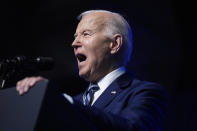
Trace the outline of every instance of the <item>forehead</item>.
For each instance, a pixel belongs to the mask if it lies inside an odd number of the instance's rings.
[[[109,15],[105,13],[100,13],[101,12],[97,13],[91,13],[84,16],[82,18],[78,25],[77,30],[78,31],[86,29],[90,30],[103,29],[103,28],[106,24],[109,17]]]

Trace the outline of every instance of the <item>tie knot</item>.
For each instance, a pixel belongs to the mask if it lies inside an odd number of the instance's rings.
[[[95,92],[99,90],[99,86],[96,84],[91,84],[88,89],[88,92],[91,91]]]
[[[94,93],[99,90],[99,86],[96,84],[92,84],[88,87],[88,91],[87,89],[83,96],[83,99],[84,105],[91,105],[92,100],[93,102]]]

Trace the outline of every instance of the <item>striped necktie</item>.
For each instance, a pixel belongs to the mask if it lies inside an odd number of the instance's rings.
[[[83,96],[83,104],[86,105],[91,105],[92,101],[93,101],[94,93],[99,90],[99,86],[96,84],[91,84],[88,89],[89,90],[86,90]]]

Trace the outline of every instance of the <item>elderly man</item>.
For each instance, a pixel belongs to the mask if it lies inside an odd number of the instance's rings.
[[[90,82],[90,85],[85,92],[73,98],[65,94],[65,97],[77,108],[81,108],[80,111],[91,123],[96,129],[103,129],[107,128],[111,129],[136,130],[160,130],[162,121],[164,115],[166,104],[166,93],[164,89],[155,83],[139,80],[135,78],[127,71],[125,67],[129,60],[132,50],[132,33],[129,25],[125,19],[120,14],[102,10],[93,10],[82,13],[79,17],[80,21],[74,35],[75,39],[71,45],[74,49],[74,53],[77,59],[79,71],[79,76]],[[22,80],[17,83],[17,91],[21,94],[25,93],[34,85],[39,81],[43,80],[46,78],[38,77],[30,77]],[[81,105],[76,101],[80,101],[84,105]],[[97,122],[101,123],[103,124],[97,124]]]

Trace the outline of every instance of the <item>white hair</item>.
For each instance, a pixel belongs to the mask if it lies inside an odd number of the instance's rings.
[[[77,17],[79,21],[80,20],[85,16],[91,13],[94,13],[101,12],[113,14],[111,15],[115,17],[111,17],[111,19],[107,20],[107,22],[104,29],[107,36],[109,36],[111,39],[113,36],[113,35],[117,34],[117,33],[122,35],[123,39],[123,44],[121,48],[122,52],[121,51],[122,56],[120,57],[123,59],[125,66],[130,59],[132,51],[133,46],[132,43],[132,33],[131,28],[127,21],[125,20],[123,16],[118,13],[110,12],[112,11],[102,10],[90,10],[88,11],[83,12]]]

